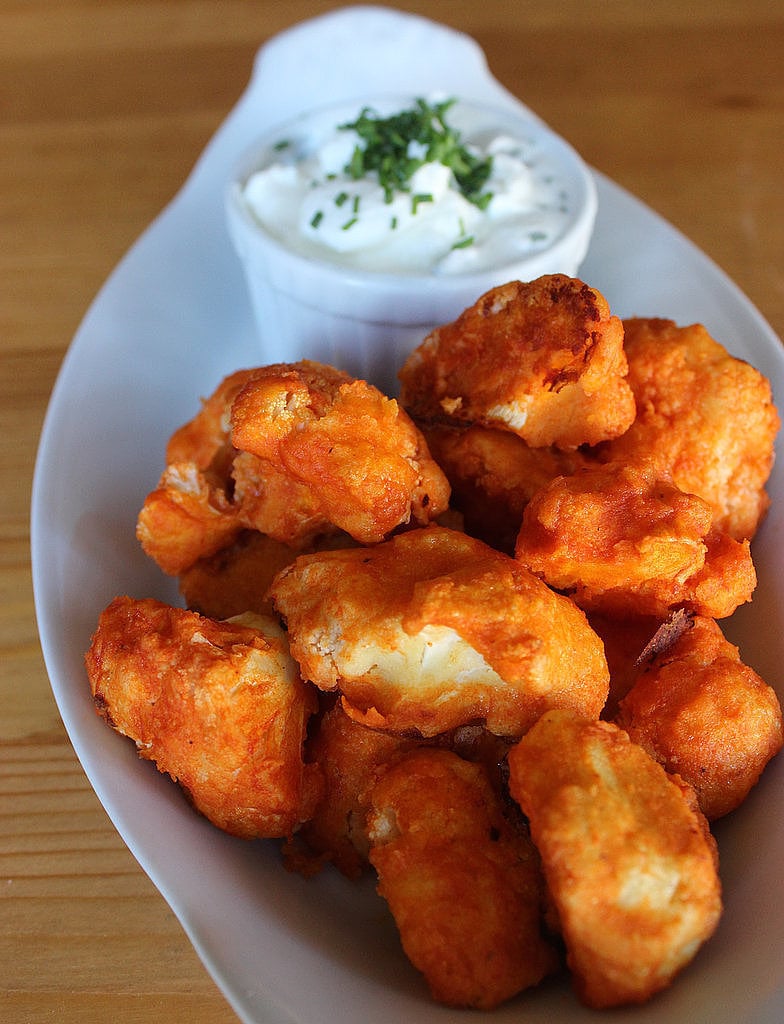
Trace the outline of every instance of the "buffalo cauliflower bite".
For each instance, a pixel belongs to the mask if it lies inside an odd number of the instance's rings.
[[[319,517],[324,525],[340,528],[362,543],[377,543],[401,525],[427,523],[449,507],[449,485],[428,451],[424,438],[398,403],[364,381],[355,379],[323,365],[305,361],[259,369],[238,393],[231,407],[232,443],[241,452],[256,457],[255,470],[264,502],[257,505],[251,525],[287,543],[301,543],[303,538],[276,527],[277,505],[284,505],[286,519],[303,503],[304,540],[312,539]],[[264,497],[267,471],[276,481],[273,495]],[[241,506],[249,489],[246,474],[242,476],[239,500]]]
[[[713,511],[707,502],[658,476],[652,465],[633,466],[616,463],[587,468],[568,477],[557,477],[534,496],[525,509],[515,551],[517,558],[556,589],[569,592],[580,607],[610,614],[665,617],[678,606],[713,617],[726,617],[750,598],[757,581],[747,542],[739,542],[713,528]]]
[[[292,651],[305,677],[324,691],[339,690],[346,712],[362,723],[396,732],[432,736],[468,723],[483,722],[492,733],[519,737],[548,706],[567,706],[598,717],[607,696],[608,672],[601,642],[588,625],[584,615],[569,599],[558,595],[515,560],[466,535],[437,525],[405,532],[376,547],[303,555],[278,575],[270,590],[274,605],[286,623]]]
[[[243,530],[234,542],[208,557],[201,558],[179,575],[179,588],[188,608],[210,618],[225,619],[251,612],[274,616],[274,610],[268,595],[269,586],[279,571],[294,560],[300,552],[255,530]],[[344,534],[321,536],[313,546],[313,550],[354,546],[354,542]]]
[[[338,702],[324,712],[307,743],[308,760],[318,764],[323,777],[323,792],[312,814],[286,852],[288,866],[306,874],[311,874],[327,860],[348,878],[357,879],[368,866],[369,845],[366,828],[366,817],[369,807],[369,791],[375,778],[386,766],[421,742],[389,734],[363,726],[347,716]]]
[[[146,553],[168,574],[179,575],[233,543],[243,530],[255,530],[291,548],[305,550],[323,537],[347,534],[360,543],[376,543],[401,526],[428,523],[449,509],[449,483],[429,453],[424,437],[398,403],[368,384],[326,365],[304,361],[243,370],[225,378],[193,419],[178,429],[167,444],[167,466],[155,490],[146,498],[137,521],[137,535]]]
[[[388,904],[397,925],[404,950],[414,966],[422,972],[436,1001],[453,1006],[490,1009],[529,987],[537,984],[558,966],[558,956],[541,931],[543,885],[538,860],[527,834],[512,827],[504,816],[502,804],[479,767],[445,750],[422,749],[406,754],[385,770],[371,791],[368,824],[371,861],[378,874],[378,889]]]
[[[285,854],[288,867],[305,875],[313,875],[328,861],[348,878],[358,878],[368,866],[369,845],[366,824],[371,789],[378,776],[402,756],[426,744],[457,753],[463,760],[480,764],[498,794],[507,799],[505,761],[510,741],[495,736],[479,726],[466,726],[429,740],[395,735],[360,724],[345,713],[338,700],[329,706],[310,729],[306,747],[307,760],[318,764],[323,778],[323,792],[310,818],[287,846]]]
[[[700,324],[682,327],[669,320],[636,318],[625,321],[625,347],[629,365],[629,381],[637,402],[637,415],[629,431],[604,447],[604,459],[630,462],[651,461],[682,490],[699,495],[714,507],[714,525],[739,541],[752,538],[770,502],[764,487],[773,466],[775,437],[780,423],[768,379],[747,363],[730,355]]]
[[[451,323],[435,329],[409,357],[400,372],[401,401],[417,421],[444,419],[476,423],[512,431],[533,447],[554,446],[568,450],[616,437],[629,427],[635,415],[634,398],[626,380],[627,368],[621,320],[611,315],[605,297],[581,281],[561,275],[549,275],[528,283],[514,281],[490,290]]]
[[[316,706],[315,693],[302,681],[276,621],[256,616],[221,623],[151,599],[118,597],[102,613],[85,660],[97,712],[117,731],[135,741],[139,754],[177,781],[196,808],[218,828],[242,838],[287,837],[310,815],[321,786],[317,768],[304,764],[302,752],[307,723]]]
[[[510,790],[529,819],[532,838],[539,852],[548,889],[554,903],[578,996],[590,1007],[605,1008],[644,1001],[669,984],[715,930],[722,910],[716,846],[690,787],[676,776],[672,777],[622,730],[609,722],[588,721],[569,711],[548,711],[509,753]]]
[[[145,553],[167,574],[177,576],[189,569],[199,559],[208,557],[233,543],[242,531],[242,524],[224,488],[215,482],[193,462],[168,464],[155,489],[146,497],[137,519],[136,535]]]
[[[694,787],[703,813],[712,821],[738,807],[758,780],[769,760],[781,749],[783,741],[781,708],[775,692],[748,666],[742,663],[738,649],[728,641],[715,621],[698,617],[678,639],[644,666],[627,695],[622,699],[617,721],[633,739],[670,772],[676,772]]]
[[[223,620],[249,612],[274,616],[274,610],[266,592],[274,576],[297,556],[296,551],[257,531],[243,530],[234,542],[208,557],[202,557],[179,575],[179,588],[188,608],[210,618]]]
[[[452,493],[452,507],[462,514],[466,532],[507,553],[513,553],[525,506],[535,493],[557,476],[570,474],[586,463],[588,457],[577,451],[566,452],[553,448],[532,448],[510,431],[476,425],[422,424],[421,428],[431,452],[448,479]]]

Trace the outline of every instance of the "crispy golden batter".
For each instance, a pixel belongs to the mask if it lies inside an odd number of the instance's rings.
[[[577,992],[586,1005],[601,1008],[643,1001],[669,984],[714,931],[721,913],[721,895],[715,844],[691,789],[677,777],[668,777],[663,768],[612,723],[587,721],[565,710],[546,713],[509,754],[510,789],[530,821],[531,832],[557,912]]]
[[[97,710],[115,730],[135,741],[140,756],[150,760],[179,783],[197,809],[221,829],[244,838],[287,836],[309,815],[320,788],[317,769],[303,763],[302,750],[307,721],[316,707],[314,692],[303,683],[275,620],[253,617],[233,622],[217,622],[154,600],[119,597],[103,611],[85,659]]]
[[[611,720],[617,712],[619,702],[633,686],[639,673],[638,661],[661,625],[659,618],[647,616],[631,617],[618,617],[589,612],[587,616],[590,625],[603,642],[610,675],[610,684],[608,698],[600,717]]]
[[[330,365],[308,360],[271,364],[257,368],[233,397],[230,410],[230,436],[233,444],[241,450],[252,451],[260,457],[275,460],[278,456],[280,442],[295,430],[300,429],[329,414],[343,387],[355,380],[349,374]]]
[[[138,517],[137,535],[145,551],[168,574],[179,575],[233,543],[243,529],[253,529],[293,548],[306,549],[322,537],[345,532],[361,543],[376,543],[400,526],[427,523],[449,509],[449,484],[430,454],[423,436],[399,405],[365,382],[322,364],[305,361],[240,371],[225,378],[193,419],[176,431],[167,445],[167,466],[155,490],[146,499]]]
[[[730,812],[742,803],[768,763],[784,744],[781,710],[776,694],[751,668],[742,663],[738,649],[726,640],[716,621],[696,617],[691,628],[644,667],[627,696],[621,701],[618,722],[631,737],[669,771],[678,773],[695,788],[702,812],[711,820]]]
[[[209,557],[202,558],[179,575],[180,590],[188,608],[208,617],[222,620],[249,612],[274,615],[274,610],[267,592],[276,574],[298,556],[298,551],[254,530],[243,530],[232,544]],[[345,533],[321,536],[313,546],[313,551],[354,546],[354,542]]]
[[[489,291],[451,323],[438,328],[410,355],[400,372],[402,403],[418,421],[445,418],[511,430],[533,447],[556,446],[567,450],[613,438],[627,429],[636,414],[634,400],[626,379],[627,369],[621,320],[611,314],[604,296],[577,279],[553,274],[528,283],[514,281]]]
[[[146,498],[137,520],[136,535],[145,553],[154,560],[163,571],[170,575],[180,575],[200,558],[208,557],[232,543],[243,528],[236,511],[221,486],[216,486],[194,462],[169,464],[163,473],[156,488]]]
[[[201,558],[184,571],[179,578],[180,591],[188,608],[210,618],[222,620],[249,612],[272,615],[275,611],[266,593],[275,575],[296,557],[296,551],[257,531],[243,530],[233,543],[209,557]]]
[[[569,592],[580,607],[612,614],[666,617],[671,609],[681,607],[716,618],[725,617],[750,598],[757,581],[747,541],[739,542],[713,528],[711,505],[695,495],[687,494],[658,474],[651,464],[636,466],[612,463],[584,469],[569,477],[558,477],[537,493],[526,507],[516,546],[516,557],[556,589]]]
[[[420,424],[432,454],[445,473],[452,489],[452,506],[463,515],[466,532],[507,553],[513,553],[525,506],[534,494],[557,475],[569,475],[586,462],[586,456],[576,451],[565,452],[554,448],[532,448],[516,435],[504,430],[476,425],[458,426]]]
[[[548,706],[568,706],[597,717],[607,696],[608,674],[601,643],[587,624],[584,614],[568,599],[556,594],[518,562],[475,539],[443,527],[433,526],[407,532],[375,547],[302,556],[278,575],[270,591],[276,608],[287,623],[292,651],[306,677],[325,691],[340,690],[346,711],[362,723],[392,731],[432,736],[471,722],[485,722],[490,732],[519,737]]]
[[[242,531],[243,523],[232,497],[231,467],[235,452],[230,443],[230,417],[231,403],[243,386],[252,378],[255,370],[239,370],[226,377],[208,399],[202,399],[200,412],[172,434],[166,448],[166,466],[155,489],[146,497],[137,520],[137,538],[146,554],[167,574],[176,576],[185,572],[200,559],[206,559],[232,544]]]
[[[377,543],[402,524],[429,522],[448,508],[450,486],[430,455],[423,437],[399,404],[365,382],[310,361],[269,367],[258,370],[239,392],[232,405],[232,442],[237,449],[256,457],[260,491],[266,489],[268,470],[278,482],[272,494],[254,509],[252,526],[286,543],[299,544],[313,539],[313,517],[343,530],[362,543]],[[284,504],[287,519],[304,495],[304,537],[279,529],[276,505]],[[249,481],[242,477],[239,500],[244,505]]]
[[[770,502],[764,488],[773,464],[774,442],[779,423],[768,380],[749,364],[731,356],[701,325],[681,327],[665,319],[632,319],[625,322],[625,347],[629,364],[629,381],[637,402],[637,417],[626,435],[607,444],[605,455],[608,460],[635,461],[651,460],[683,490],[699,495],[713,506],[715,526],[739,540],[752,538]]]
[[[490,1009],[541,980],[557,966],[556,953],[541,935],[542,884],[537,857],[526,834],[513,830],[503,815],[502,806],[479,766],[468,763],[448,751],[422,749],[405,755],[386,771],[372,790],[368,829],[371,845],[370,858],[379,875],[379,891],[391,907],[407,957],[423,973],[435,999],[446,1005]]]
[[[375,778],[382,768],[416,745],[418,741],[398,737],[365,727],[347,716],[340,704],[336,704],[325,712],[307,746],[308,759],[319,765],[324,779],[323,793],[311,816],[297,836],[308,850],[298,849],[295,865],[301,871],[304,864],[306,872],[324,861],[328,861],[349,878],[358,878],[368,865],[369,846],[366,829],[366,817],[369,807],[369,792]]]
[[[262,532],[281,544],[300,550],[307,550],[321,537],[328,536],[336,527],[329,523],[321,508],[317,495],[305,484],[294,479],[282,468],[247,452],[237,452],[232,463],[233,501],[242,527]]]

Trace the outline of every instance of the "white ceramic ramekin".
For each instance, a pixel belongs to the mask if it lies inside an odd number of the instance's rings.
[[[538,120],[510,109],[487,111],[488,121],[500,131],[527,141],[545,162],[556,168],[569,201],[569,216],[548,247],[507,265],[476,273],[446,275],[430,273],[386,273],[350,268],[298,252],[264,230],[243,199],[243,187],[253,172],[275,158],[275,146],[282,138],[301,137],[328,124],[334,126],[355,118],[363,106],[375,106],[374,101],[360,101],[318,111],[268,132],[240,159],[226,191],[228,229],[243,267],[258,328],[261,363],[309,358],[336,366],[373,383],[392,396],[398,393],[397,372],[410,351],[435,327],[452,320],[490,288],[511,280],[531,280],[544,274],[559,273],[575,276],[589,246],[597,209],[596,187],[590,172],[574,149]],[[397,110],[411,104],[411,97],[397,100]]]

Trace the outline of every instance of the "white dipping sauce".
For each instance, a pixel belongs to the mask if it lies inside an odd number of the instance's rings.
[[[459,142],[474,158],[491,160],[491,172],[480,188],[480,202],[465,197],[451,168],[438,161],[423,162],[426,147],[414,140],[408,143],[408,156],[421,162],[401,191],[385,189],[374,170],[356,178],[348,171],[356,148],[364,149],[364,140],[352,129],[341,129],[337,124],[293,131],[270,145],[259,167],[248,176],[241,190],[242,202],[261,227],[283,245],[301,254],[343,266],[377,272],[452,275],[475,273],[508,265],[548,248],[566,228],[574,212],[565,177],[551,153],[534,139],[514,137],[494,112],[470,105],[454,104],[443,114],[447,126],[458,133]],[[369,116],[385,118],[410,107],[398,106]]]

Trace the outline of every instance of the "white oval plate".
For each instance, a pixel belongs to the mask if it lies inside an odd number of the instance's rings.
[[[257,363],[250,306],[222,218],[225,178],[246,144],[267,127],[312,105],[400,89],[425,92],[436,88],[482,102],[520,106],[491,76],[475,42],[437,24],[383,8],[345,8],[299,25],[263,46],[246,93],[206,150],[181,192],[125,257],[91,306],[67,355],[51,398],[37,459],[32,506],[32,556],[37,615],[45,660],[60,713],[86,773],[123,839],[175,912],[209,971],[243,1021],[270,1024],[401,1024],[466,1020],[464,1015],[436,1006],[399,949],[395,928],[369,882],[356,887],[329,871],[309,882],[284,872],[274,844],[233,840],[194,815],[176,788],[94,714],[82,658],[101,609],[119,592],[177,602],[176,590],[141,553],[134,536],[136,514],[162,467],[165,441],[228,371]],[[742,809],[717,827],[727,908],[718,933],[671,989],[649,1005],[612,1014],[615,1024],[658,1021],[721,1024],[779,1024],[784,1017],[784,760],[776,760]],[[701,321],[730,351],[749,360],[771,378],[780,408],[784,394],[784,349],[765,321],[721,271],[670,226],[598,174],[599,204],[596,235],[580,276],[603,292],[619,315],[660,315],[685,323]],[[770,483],[774,507],[753,546],[761,580],[753,602],[733,618],[729,632],[747,661],[775,686],[784,660],[784,561],[780,542],[784,501],[784,467],[778,466]],[[596,1020],[596,1014],[581,1008],[563,983],[521,997],[491,1014],[471,1013],[473,1024],[553,1020],[566,1024]]]

